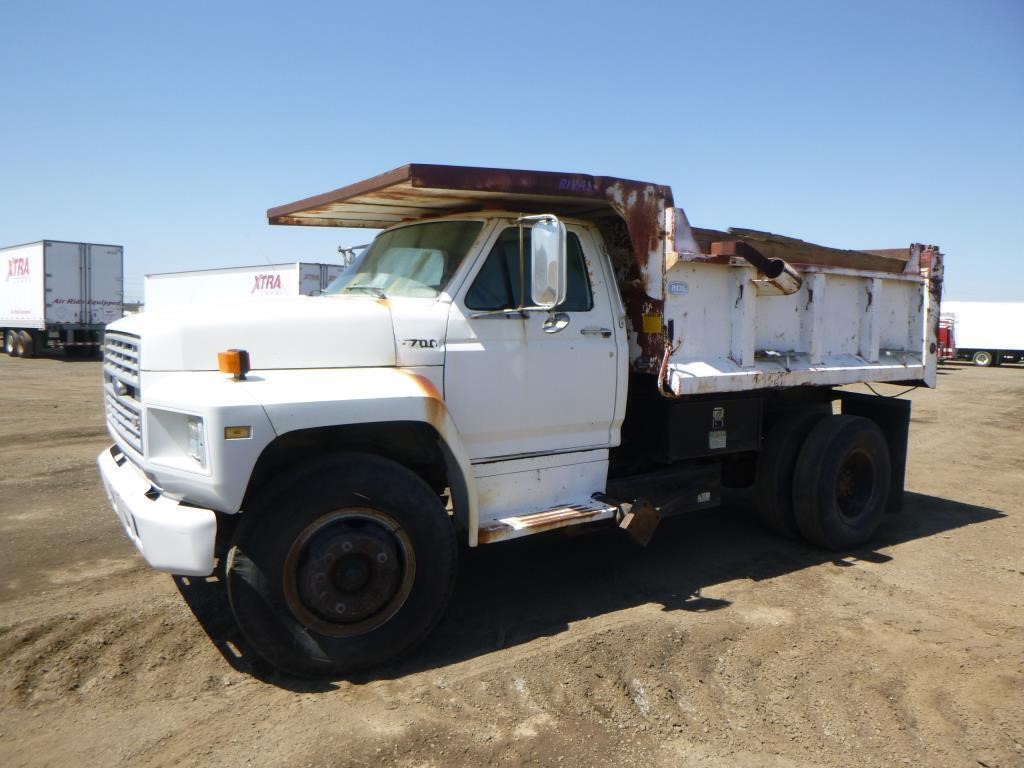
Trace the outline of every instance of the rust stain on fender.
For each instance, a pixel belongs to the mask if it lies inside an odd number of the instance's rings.
[[[419,374],[410,373],[406,373],[409,379],[413,381],[414,383],[426,397],[443,402],[443,398],[433,383],[427,378]]]
[[[422,401],[424,408],[424,418],[439,434],[443,434],[443,428],[446,420],[447,410],[442,396],[433,383],[426,377],[418,374],[403,372],[420,392],[424,397]]]

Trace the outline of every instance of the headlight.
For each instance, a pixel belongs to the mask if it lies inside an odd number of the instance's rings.
[[[188,445],[189,456],[205,468],[207,460],[204,424],[202,417],[190,416],[187,419]]]

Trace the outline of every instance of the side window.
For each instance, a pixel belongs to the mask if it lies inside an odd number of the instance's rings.
[[[519,231],[517,227],[509,227],[502,232],[466,295],[466,305],[469,309],[483,311],[514,308],[519,305],[520,291],[519,256]],[[570,231],[567,235],[567,270],[568,282],[566,300],[555,309],[566,312],[583,312],[593,309],[593,298],[582,247],[578,236]],[[525,233],[524,251],[528,257],[530,246],[530,232],[528,228]],[[528,260],[525,266],[525,284],[529,285],[531,280],[530,267]]]

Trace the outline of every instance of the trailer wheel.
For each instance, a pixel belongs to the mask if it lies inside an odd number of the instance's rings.
[[[840,550],[858,546],[866,542],[878,528],[887,502],[891,477],[891,461],[885,437],[878,425],[866,418],[840,414],[821,421],[810,432],[800,452],[794,477],[794,512],[798,529],[808,541],[829,549]]]
[[[18,333],[13,330],[7,330],[4,336],[4,349],[7,354],[12,357],[17,357],[18,355],[17,349]]]
[[[972,357],[972,361],[975,366],[982,367],[988,367],[993,365],[995,361],[993,353],[986,350],[977,350]]]
[[[457,565],[455,532],[437,494],[420,478],[395,461],[367,454],[337,454],[285,475],[266,495],[259,507],[243,513],[227,560],[226,573],[230,604],[240,628],[255,650],[274,666],[298,676],[333,677],[398,659],[424,640],[442,616],[453,588]]]
[[[794,470],[800,450],[807,436],[816,424],[829,415],[829,411],[823,408],[819,410],[805,410],[785,416],[778,420],[768,433],[758,457],[755,485],[755,501],[758,518],[764,526],[775,533],[794,538],[799,534],[793,511],[793,484]]]
[[[23,330],[18,333],[18,353],[20,357],[31,358],[35,356],[35,342],[32,335],[29,331]]]

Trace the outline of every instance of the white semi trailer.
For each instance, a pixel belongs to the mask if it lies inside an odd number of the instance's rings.
[[[943,317],[953,330],[955,349],[952,355],[953,359],[968,360],[981,367],[997,366],[1004,362],[1015,363],[1024,361],[1024,303],[1009,302],[948,301],[943,304]]]
[[[144,281],[144,311],[158,311],[232,302],[243,299],[282,296],[317,295],[328,287],[345,269],[345,265],[301,262],[283,263],[164,273],[146,275]]]
[[[99,456],[100,473],[127,535],[152,567],[178,574],[209,575],[220,557],[233,614],[254,649],[278,667],[301,675],[332,676],[393,660],[425,638],[445,610],[455,577],[459,537],[471,548],[576,525],[617,525],[643,544],[661,517],[718,506],[722,485],[753,485],[762,521],[776,531],[840,551],[863,544],[902,499],[910,402],[835,389],[854,382],[935,383],[942,256],[933,245],[872,253],[835,250],[758,232],[692,229],[668,186],[586,175],[411,164],[366,181],[268,211],[270,224],[383,228],[357,264],[321,296],[255,302],[188,313],[145,313],[116,322],[108,332],[104,369],[108,427],[115,444]]]
[[[104,326],[123,316],[123,250],[122,246],[46,240],[0,249],[0,270],[4,271],[0,285],[0,328],[5,352],[12,356],[30,357],[48,349],[62,349],[69,353],[98,351],[102,342]]]

